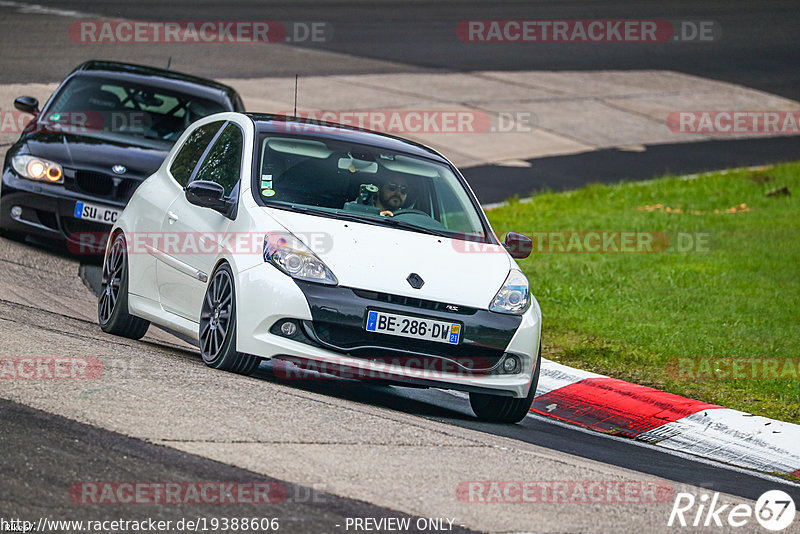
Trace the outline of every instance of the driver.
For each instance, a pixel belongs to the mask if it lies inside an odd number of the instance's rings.
[[[401,178],[393,178],[380,184],[378,193],[375,200],[375,207],[381,210],[381,215],[393,216],[393,212],[403,208],[407,200],[408,188],[407,182]]]

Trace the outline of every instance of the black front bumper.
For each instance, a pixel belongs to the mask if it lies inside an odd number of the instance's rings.
[[[126,206],[127,198],[122,199],[86,194],[69,183],[70,174],[74,177],[74,171],[65,170],[65,184],[54,185],[21,178],[8,168],[3,173],[0,194],[0,227],[7,231],[51,241],[66,242],[69,250],[78,254],[101,254],[105,246],[105,238],[113,226],[97,222],[79,219],[74,216],[76,202],[83,201],[122,210]],[[11,212],[14,207],[21,207],[21,215],[13,217]]]
[[[453,362],[476,373],[492,372],[504,358],[506,349],[521,322],[521,316],[506,315],[468,307],[343,287],[333,287],[299,281],[295,281],[308,301],[313,320],[305,323],[306,341],[354,357],[380,361],[410,361],[422,358]],[[365,331],[369,310],[375,310],[443,321],[461,323],[463,337],[457,345],[394,336]]]

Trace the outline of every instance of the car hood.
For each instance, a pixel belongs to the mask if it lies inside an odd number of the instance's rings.
[[[39,132],[28,135],[25,141],[29,153],[60,163],[65,167],[89,170],[106,173],[110,173],[113,166],[122,165],[127,168],[126,176],[146,178],[159,168],[171,147],[168,143],[157,142],[150,146],[96,136],[57,132]]]
[[[387,227],[289,212],[284,210],[268,208],[270,214],[282,225],[297,236],[322,259],[338,278],[340,285],[441,302],[486,309],[504,282],[511,266],[510,257],[502,246],[470,243],[464,241]],[[425,283],[420,289],[414,289],[406,279],[413,273],[419,275]]]

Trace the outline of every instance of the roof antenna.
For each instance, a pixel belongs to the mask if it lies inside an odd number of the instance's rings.
[[[167,62],[166,70],[169,70],[170,69],[171,61],[171,55],[168,59],[168,64]]]
[[[295,84],[294,105],[294,116],[296,119],[297,115],[297,101],[298,83],[298,79],[299,75],[297,73],[296,75]]]

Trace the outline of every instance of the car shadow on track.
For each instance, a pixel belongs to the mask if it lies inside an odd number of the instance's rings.
[[[453,407],[443,406],[432,399],[428,400],[431,393],[440,391],[422,388],[402,387],[379,382],[341,378],[334,376],[311,372],[303,373],[308,378],[287,378],[278,375],[272,361],[264,361],[252,377],[305,391],[369,405],[386,408],[408,414],[437,419],[462,420],[474,420],[469,408],[468,400],[452,398],[459,404],[464,404],[463,412]]]
[[[82,264],[101,266],[103,259],[103,254],[82,255],[78,255],[72,252],[64,243],[15,234],[1,233],[0,239],[8,240],[17,244],[51,254],[67,260],[78,261]]]

